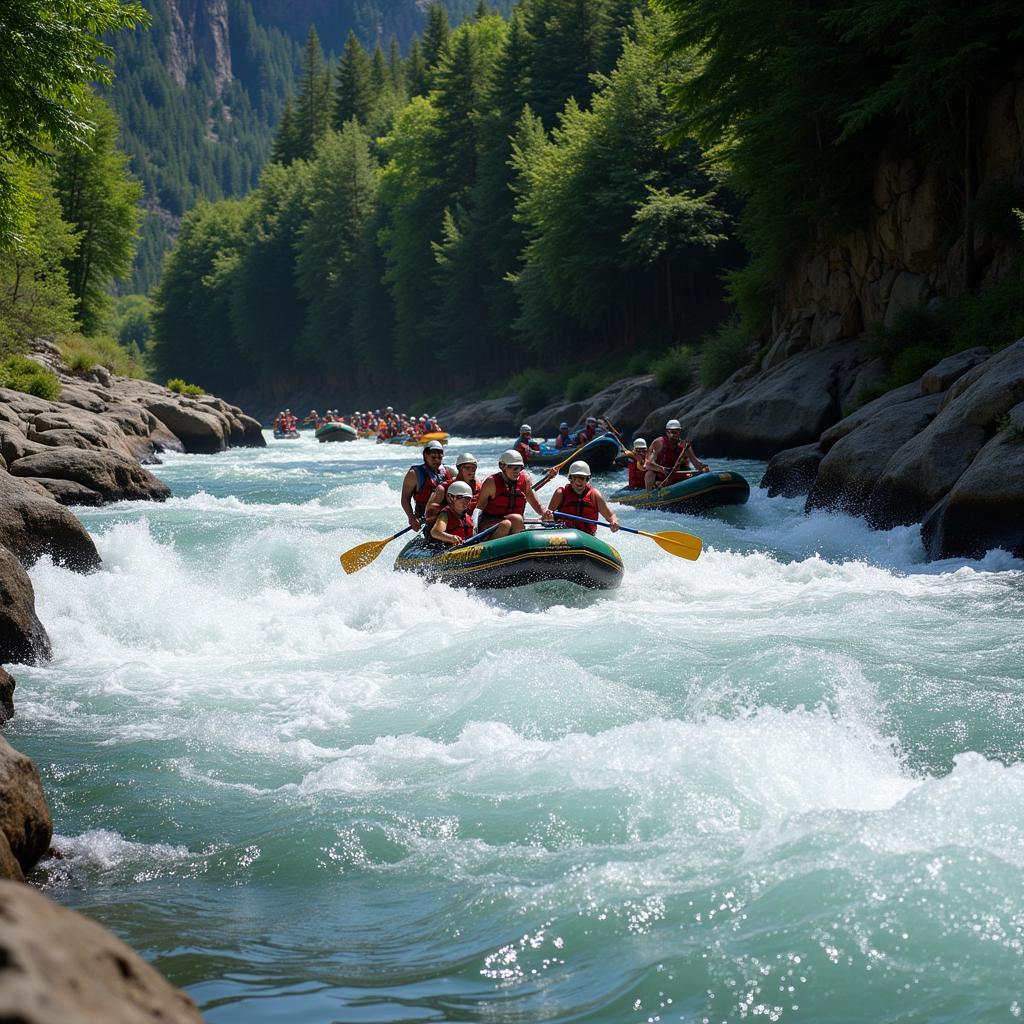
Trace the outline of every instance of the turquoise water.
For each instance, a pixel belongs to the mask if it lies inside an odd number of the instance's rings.
[[[46,668],[16,668],[18,716],[7,729],[11,742],[35,758],[44,776],[63,857],[37,873],[50,896],[107,924],[195,998],[208,1022],[537,1021],[1015,1021],[1024,1011],[1024,567],[996,551],[982,561],[926,564],[916,527],[877,534],[849,516],[801,515],[802,502],[752,493],[750,504],[705,519],[621,510],[627,526],[696,532],[707,545],[698,563],[675,559],[640,537],[616,537],[627,574],[617,593],[472,594],[391,572],[397,541],[372,566],[348,578],[338,567],[339,552],[402,528],[397,486],[416,452],[362,443],[318,445],[308,437],[257,451],[171,457],[157,470],[176,496],[164,505],[124,504],[79,512],[104,556],[103,571],[83,577],[42,562],[31,573],[56,656]],[[500,441],[456,441],[489,471]],[[758,482],[761,464],[721,462]]]

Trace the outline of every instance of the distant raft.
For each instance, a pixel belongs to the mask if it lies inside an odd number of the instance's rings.
[[[356,429],[349,424],[338,422],[328,422],[320,425],[315,432],[316,439],[321,442],[348,441],[357,439],[358,433]]]
[[[446,446],[449,436],[446,432],[429,432],[417,437],[407,434],[400,435],[389,439],[387,443],[408,446],[425,446],[428,442],[436,440]]]
[[[529,466],[552,466],[562,462],[569,458],[573,460],[582,459],[588,463],[592,473],[597,474],[611,469],[620,450],[619,443],[612,434],[603,434],[596,437],[586,444],[578,447],[561,449],[548,445],[541,445],[540,450],[530,454]]]
[[[681,513],[706,511],[723,506],[744,504],[749,500],[750,486],[747,480],[738,473],[708,471],[693,475],[664,487],[649,490],[623,489],[608,495],[608,500],[636,508]]]
[[[589,589],[608,590],[619,588],[623,574],[623,565],[617,550],[598,538],[574,529],[547,528],[529,530],[495,540],[488,540],[443,551],[420,535],[405,546],[395,561],[395,570],[415,572],[432,580],[458,587],[473,587],[482,589],[511,588],[553,581],[562,581]]]
[[[276,439],[298,439],[300,435],[297,429],[289,430],[274,429],[273,436]]]

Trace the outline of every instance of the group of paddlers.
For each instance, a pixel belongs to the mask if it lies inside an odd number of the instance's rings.
[[[337,422],[351,425],[364,436],[376,436],[377,440],[383,442],[393,438],[406,436],[418,438],[430,433],[442,433],[443,431],[436,418],[428,415],[412,416],[395,411],[390,405],[385,408],[368,411],[355,411],[346,415],[340,414],[338,410],[329,410],[322,416],[313,408],[303,421],[304,424],[310,424],[317,428],[326,423]]]
[[[296,433],[298,429],[298,421],[296,416],[292,413],[290,409],[286,409],[279,412],[275,418],[273,424],[273,430],[277,433]]]
[[[546,523],[556,522],[561,514],[590,522],[578,524],[577,528],[595,535],[599,517],[603,517],[614,531],[620,529],[618,519],[599,490],[591,484],[591,468],[582,458],[571,463],[568,470],[568,482],[556,488],[545,509],[536,493],[557,475],[559,467],[551,467],[535,482],[526,470],[531,452],[538,450],[529,426],[524,423],[515,446],[500,454],[497,471],[481,481],[477,478],[478,461],[470,452],[457,456],[454,471],[444,464],[445,449],[439,441],[429,441],[424,448],[421,463],[410,467],[402,482],[401,505],[411,529],[423,529],[427,537],[441,548],[460,544],[475,537],[494,539],[523,531],[527,523],[525,516],[527,505]],[[628,460],[629,485],[651,489],[708,469],[696,456],[689,441],[684,440],[678,420],[667,421],[665,435],[655,440],[648,449],[645,439],[639,437],[624,452]]]

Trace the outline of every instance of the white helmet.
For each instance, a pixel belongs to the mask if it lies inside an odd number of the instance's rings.
[[[468,452],[459,455],[456,459],[455,465],[457,467],[468,464],[477,464],[477,458]]]
[[[424,452],[438,450],[443,452],[444,450],[443,446],[440,441],[435,439],[428,442],[424,447]]]
[[[517,466],[521,467],[525,464],[521,453],[514,449],[509,449],[502,453],[499,459],[499,466]]]
[[[648,445],[645,439],[641,438],[636,438],[633,442],[632,446],[634,450],[639,449],[647,449]]]
[[[520,428],[520,434],[527,433],[532,433],[532,429],[530,425],[524,423]]]
[[[568,476],[570,477],[580,475],[590,478],[591,472],[589,465],[586,461],[579,460],[572,463],[569,469]]]
[[[472,497],[473,493],[472,488],[466,483],[462,481],[456,481],[449,486],[447,493],[448,497]]]
[[[681,422],[677,419],[671,419],[666,423],[665,430],[681,430]]]
[[[585,421],[587,424],[594,423],[596,424],[598,422],[595,416],[588,416]]]

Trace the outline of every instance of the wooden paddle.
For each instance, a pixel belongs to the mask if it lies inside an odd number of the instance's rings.
[[[695,536],[676,531],[667,531],[656,533],[652,533],[627,527],[620,525],[620,530],[649,538],[653,540],[664,550],[673,555],[690,560],[696,560],[702,552],[702,540]],[[555,511],[553,515],[557,518],[578,522],[590,525],[596,521]],[[609,524],[599,520],[595,524],[605,527],[611,528]]]
[[[351,574],[365,567],[373,562],[390,542],[413,529],[412,525],[408,526],[393,535],[383,540],[366,542],[346,551],[340,555],[341,564],[346,574]]]

